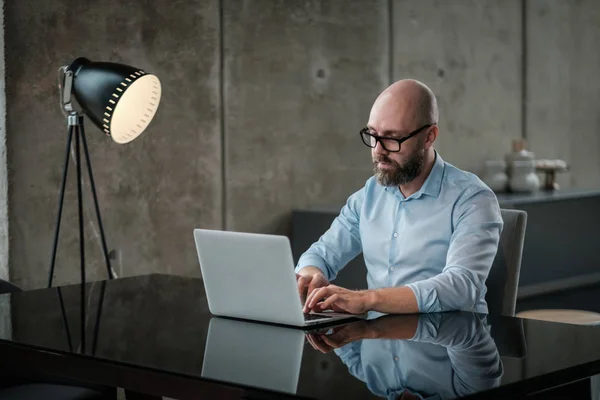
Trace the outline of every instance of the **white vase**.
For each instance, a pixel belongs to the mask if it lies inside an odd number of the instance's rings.
[[[507,172],[509,179],[511,178],[513,167],[514,162],[521,161],[535,161],[535,154],[525,148],[527,144],[525,140],[521,139],[515,139],[512,143],[512,152],[505,154],[505,160],[507,164]]]
[[[513,161],[511,166],[510,189],[515,192],[534,192],[538,190],[540,186],[540,181],[535,172],[535,161],[531,160],[523,161],[517,161]]]
[[[506,162],[499,160],[489,160],[485,162],[486,171],[483,180],[486,185],[495,192],[504,192],[508,187],[508,183],[509,179],[506,173]]]

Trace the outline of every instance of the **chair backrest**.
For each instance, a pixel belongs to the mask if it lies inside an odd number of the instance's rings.
[[[15,285],[9,282],[2,279],[0,279],[0,294],[13,293],[22,291],[22,289]]]
[[[488,277],[486,282],[487,290],[486,299],[488,306],[488,310],[490,314],[498,314],[508,316],[514,316],[515,312],[522,254],[527,220],[527,215],[526,211],[501,209],[502,218],[504,222],[503,230],[501,234],[498,250]]]

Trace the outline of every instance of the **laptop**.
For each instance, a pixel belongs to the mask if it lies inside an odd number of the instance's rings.
[[[332,323],[357,317],[349,314],[329,312],[304,314],[297,286],[291,249],[289,239],[284,236],[199,229],[195,229],[194,234],[205,290],[210,311],[214,315],[245,319],[306,328],[311,328],[316,325]]]
[[[292,394],[296,394],[301,367],[305,336],[302,330],[270,325],[214,317],[210,319],[204,355],[201,376],[209,379]]]

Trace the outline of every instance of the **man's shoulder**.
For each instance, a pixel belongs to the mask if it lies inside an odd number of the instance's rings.
[[[375,176],[372,176],[367,179],[363,188],[365,190],[382,189],[383,187],[377,183]]]
[[[442,191],[445,201],[453,205],[452,218],[455,223],[466,214],[478,215],[478,219],[489,222],[502,223],[499,204],[495,193],[476,175],[470,172],[462,170],[452,164],[446,163],[445,168],[447,172]]]
[[[458,195],[467,195],[474,194],[478,192],[485,192],[493,194],[493,192],[476,174],[461,169],[448,162],[445,162],[445,177],[444,182],[445,190],[455,193]]]

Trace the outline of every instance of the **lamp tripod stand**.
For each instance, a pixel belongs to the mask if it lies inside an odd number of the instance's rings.
[[[80,267],[82,291],[86,283],[85,270],[85,248],[82,189],[81,162],[80,148],[82,144],[86,162],[88,175],[98,223],[106,266],[109,279],[113,278],[99,206],[97,196],[85,133],[83,116],[73,109],[70,96],[73,74],[64,67],[61,68],[64,75],[64,85],[59,84],[59,86],[64,86],[64,90],[61,94],[61,100],[64,110],[69,113],[67,118],[68,122],[68,134],[63,173],[60,190],[58,211],[52,252],[50,269],[48,283],[48,287],[52,287],[61,222],[66,184],[68,174],[71,144],[74,135],[75,137],[75,157],[77,181],[78,214],[79,228]]]

